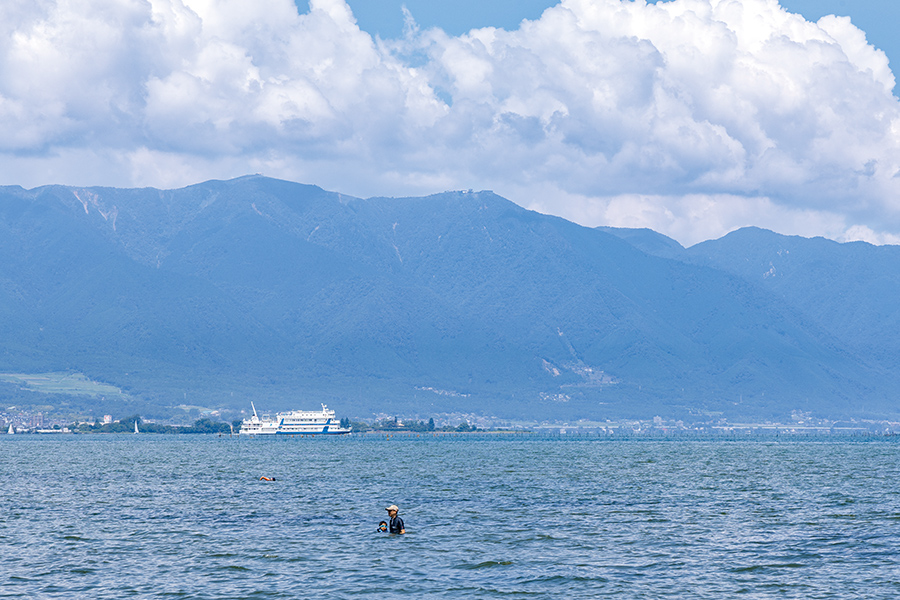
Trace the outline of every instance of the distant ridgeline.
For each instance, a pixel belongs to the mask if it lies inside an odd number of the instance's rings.
[[[526,210],[490,192],[449,192],[422,198],[353,198],[306,185],[253,176],[223,182],[213,181],[178,190],[47,187],[0,187],[0,373],[78,372],[146,402],[246,408],[252,398],[271,411],[331,404],[342,415],[474,412],[509,418],[546,419],[675,417],[780,418],[796,410],[832,417],[892,417],[900,414],[895,390],[900,388],[900,248],[789,237],[750,228],[687,249],[648,230],[592,229]]]

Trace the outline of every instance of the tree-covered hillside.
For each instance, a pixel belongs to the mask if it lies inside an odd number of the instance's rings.
[[[767,418],[802,410],[837,416],[896,414],[893,373],[878,362],[897,353],[871,357],[865,347],[801,305],[800,292],[757,285],[739,270],[704,258],[655,233],[594,230],[525,210],[491,192],[448,192],[423,198],[352,198],[305,185],[252,176],[224,182],[214,181],[177,190],[48,187],[31,190],[0,188],[0,372],[77,371],[165,407],[188,403],[241,408],[257,399],[272,410],[328,403],[348,415],[477,412],[507,417],[547,419],[709,415]],[[889,280],[899,268],[888,260],[884,268]],[[886,297],[872,306],[890,306]]]

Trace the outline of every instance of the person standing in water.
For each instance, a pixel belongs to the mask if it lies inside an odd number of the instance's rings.
[[[405,534],[405,528],[403,520],[398,515],[399,507],[396,505],[390,505],[386,509],[390,518],[389,520],[388,529],[389,533],[394,534]]]

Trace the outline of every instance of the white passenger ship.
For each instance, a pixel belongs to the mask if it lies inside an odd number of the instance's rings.
[[[243,435],[287,435],[310,434],[347,434],[351,432],[351,428],[343,428],[335,417],[335,411],[327,408],[323,403],[321,411],[308,411],[296,410],[288,412],[277,413],[275,418],[260,418],[252,402],[253,416],[243,421],[239,433]]]

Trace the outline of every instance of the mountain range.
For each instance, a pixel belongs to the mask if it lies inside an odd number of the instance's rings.
[[[321,400],[346,415],[468,413],[537,420],[648,418],[778,419],[799,412],[836,418],[897,416],[900,375],[900,247],[790,237],[751,227],[689,248],[650,230],[591,228],[527,210],[491,192],[452,191],[419,198],[358,198],[257,175],[170,190],[51,186],[29,189],[0,187],[0,371],[9,373],[76,372],[119,387],[131,397],[165,408],[184,404],[244,409],[251,400],[272,410],[316,406]]]

